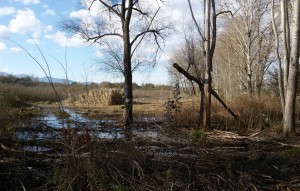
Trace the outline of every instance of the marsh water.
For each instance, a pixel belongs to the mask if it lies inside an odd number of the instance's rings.
[[[108,119],[99,120],[91,119],[84,117],[82,113],[74,111],[75,110],[66,109],[65,110],[70,116],[69,118],[63,119],[56,117],[55,114],[50,111],[46,111],[45,116],[34,118],[30,121],[30,124],[24,123],[24,128],[20,128],[21,131],[16,132],[16,138],[20,140],[54,140],[60,138],[60,134],[63,129],[71,129],[77,133],[75,134],[81,134],[83,130],[87,130],[92,139],[120,139],[124,138],[123,128],[118,125],[116,120]],[[138,138],[142,138],[157,139],[162,138],[159,132],[159,128],[154,125],[148,125],[132,129],[132,133],[133,137]],[[26,126],[31,126],[30,130],[27,130]]]
[[[124,128],[119,124],[117,120],[111,119],[90,119],[84,116],[82,112],[75,111],[70,109],[64,109],[69,115],[69,117],[65,119],[58,118],[51,110],[45,109],[45,116],[33,118],[29,123],[22,124],[23,127],[19,128],[17,132],[15,132],[15,138],[20,141],[26,142],[27,141],[34,141],[36,144],[27,145],[23,146],[23,150],[29,152],[36,152],[40,153],[45,152],[51,152],[52,148],[48,147],[41,143],[46,142],[59,142],[68,136],[70,136],[65,134],[72,132],[72,137],[79,137],[87,133],[91,141],[102,141],[100,142],[122,140],[126,138],[128,135]],[[140,140],[148,143],[146,146],[142,145],[136,146],[136,149],[142,152],[144,151],[151,152],[156,156],[164,156],[164,157],[180,155],[187,155],[180,152],[175,148],[157,146],[157,142],[182,142],[187,141],[175,136],[170,136],[165,133],[162,125],[158,125],[157,120],[153,118],[145,118],[130,129],[130,137],[133,141]]]

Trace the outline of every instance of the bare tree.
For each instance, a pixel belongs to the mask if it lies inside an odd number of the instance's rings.
[[[283,108],[283,134],[286,136],[291,134],[295,132],[295,112],[297,83],[298,77],[299,54],[300,18],[300,0],[295,0],[291,1],[291,6],[288,6],[288,0],[280,0],[281,30],[281,40],[282,48],[280,49],[279,36],[278,38],[279,33],[275,21],[275,14],[274,7],[275,1],[273,0],[272,3],[272,11],[273,29],[276,36],[276,52],[277,59],[279,66],[279,85],[281,96],[281,104]],[[288,16],[292,11],[292,20],[289,20]],[[282,58],[281,58],[278,51],[282,49]],[[281,63],[283,63],[283,69],[281,72]],[[283,70],[283,76],[280,74]]]
[[[179,66],[191,75],[200,81],[204,78],[204,74],[205,68],[204,64],[203,45],[202,39],[197,38],[197,35],[195,35],[195,27],[190,25],[189,24],[187,31],[185,31],[184,43],[180,47],[173,50],[171,61],[173,63],[179,63]],[[190,79],[186,78],[186,76],[181,75],[174,71],[174,69],[179,70],[176,68],[170,68],[169,71],[171,77],[175,78],[176,81],[179,82],[185,86],[187,86],[188,91],[191,93],[196,94],[199,87],[200,95],[200,110],[199,123],[200,121],[199,127],[203,127],[204,99],[204,86],[200,86],[199,83],[195,88],[195,83]]]
[[[203,119],[203,125],[207,128],[211,128],[211,102],[212,80],[212,68],[213,68],[212,64],[214,52],[216,44],[217,30],[217,16],[218,16],[229,11],[222,11],[216,14],[215,0],[206,0],[204,6],[204,33],[195,17],[192,5],[190,0],[188,0],[190,10],[193,21],[201,38],[202,42],[204,42],[203,50],[205,67],[205,73],[203,83],[203,87],[199,86],[204,89],[203,97],[204,95],[204,107],[203,112],[200,108],[200,119]]]
[[[123,71],[124,79],[124,91],[125,95],[123,121],[126,126],[133,122],[132,109],[133,100],[132,91],[132,73],[133,69],[132,64],[132,57],[140,50],[142,42],[147,41],[148,46],[155,45],[155,49],[151,51],[155,59],[167,34],[166,31],[171,28],[164,18],[159,18],[160,5],[161,7],[163,1],[156,1],[150,5],[149,1],[129,0],[113,1],[115,0],[84,0],[83,3],[86,8],[90,11],[90,18],[81,19],[71,18],[63,21],[61,24],[61,28],[72,33],[78,33],[86,40],[93,43],[97,43],[102,44],[104,39],[109,40],[120,40],[122,45],[122,55],[112,55],[118,60],[117,65],[118,69]],[[122,56],[122,67],[121,65],[117,56]]]
[[[270,15],[267,10],[268,1],[262,0],[247,0],[243,1],[233,0],[222,0],[222,9],[231,11],[233,14],[227,14],[223,17],[226,24],[223,31],[221,42],[226,44],[232,44],[231,50],[236,58],[235,60],[240,64],[236,67],[240,69],[241,78],[239,79],[250,95],[256,94],[258,97],[260,94],[264,77],[268,68],[273,61],[271,54],[273,47],[274,37],[271,35],[272,31],[270,19],[268,19]]]
[[[195,33],[195,27],[190,25],[185,29],[184,34],[184,42],[178,46],[174,48],[170,59],[171,63],[178,63],[181,67],[192,75],[200,79],[204,77],[204,70],[205,68],[203,64],[203,51],[202,47],[202,43],[198,37]],[[185,78],[184,78],[175,71],[173,67],[172,66],[169,70],[171,80],[178,82],[186,87],[187,90],[192,90],[193,92],[197,92],[196,91],[194,87],[193,82]]]

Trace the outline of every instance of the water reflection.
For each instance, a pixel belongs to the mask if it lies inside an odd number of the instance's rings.
[[[71,116],[67,119],[63,120],[55,116],[52,112],[48,111],[45,116],[36,118],[32,123],[38,124],[43,127],[39,129],[41,130],[36,129],[32,131],[20,131],[15,134],[16,138],[20,140],[40,140],[47,139],[51,140],[56,139],[62,136],[62,133],[66,133],[66,129],[73,129],[72,133],[76,135],[80,135],[84,133],[87,129],[92,139],[124,139],[124,129],[116,126],[116,121],[110,120],[94,120],[86,118],[82,114],[75,111],[68,109],[64,110]],[[131,132],[132,138],[153,139],[158,139],[160,136],[158,128],[149,126],[149,127],[134,128]]]

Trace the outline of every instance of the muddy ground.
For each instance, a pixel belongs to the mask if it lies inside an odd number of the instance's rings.
[[[0,190],[273,190],[300,190],[300,137],[280,138],[269,137],[266,132],[246,134],[244,133],[214,130],[191,135],[191,129],[184,127],[171,127],[162,120],[154,118],[144,118],[134,124],[129,130],[125,131],[119,122],[110,118],[100,120],[86,118],[82,112],[77,113],[72,110],[66,110],[71,116],[63,120],[53,114],[51,110],[45,108],[45,115],[28,121],[16,124],[11,130],[7,137],[1,137],[0,172]]]

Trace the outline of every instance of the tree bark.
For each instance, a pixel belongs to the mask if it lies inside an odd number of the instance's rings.
[[[287,36],[288,37],[290,35],[287,35],[289,29],[287,29],[287,22],[287,18],[288,8],[286,4],[287,4],[287,0],[281,0],[281,23],[282,37],[283,51],[284,69],[284,80],[283,78],[284,86],[284,91],[286,94],[288,80],[289,72],[289,53],[288,46],[289,48]]]
[[[205,31],[204,35],[205,45],[205,67],[206,65],[205,76],[204,88],[205,96],[205,118],[204,125],[207,129],[212,127],[211,126],[211,85],[212,79],[211,75],[212,67],[212,60],[210,42],[210,28],[211,24],[210,20],[211,12],[211,0],[206,0],[205,3]]]
[[[279,43],[278,30],[275,21],[275,15],[274,11],[275,7],[274,2],[276,0],[272,0],[272,6],[271,10],[272,18],[272,24],[273,32],[275,36],[275,53],[278,66],[278,85],[280,97],[281,103],[281,108],[284,116],[285,104],[285,97],[284,86],[282,72],[282,64],[279,51]]]
[[[283,135],[287,135],[291,134],[295,132],[295,104],[297,85],[298,74],[299,56],[299,43],[300,37],[299,39],[300,31],[300,0],[294,0],[294,7],[293,5],[294,11],[294,19],[292,35],[292,41],[290,58],[290,62],[287,85],[286,91],[286,95],[285,104],[286,102],[284,113],[284,118]]]
[[[130,31],[130,24],[133,6],[133,0],[129,0],[129,3],[127,8],[125,8],[125,2],[123,2],[122,13],[122,24],[123,34],[124,54],[123,58],[124,70],[124,76],[125,80],[124,89],[124,99],[125,97],[124,104],[125,108],[124,109],[123,120],[123,124],[126,126],[130,125],[133,121],[132,108],[133,103],[132,86],[132,75],[131,56],[131,52]]]

